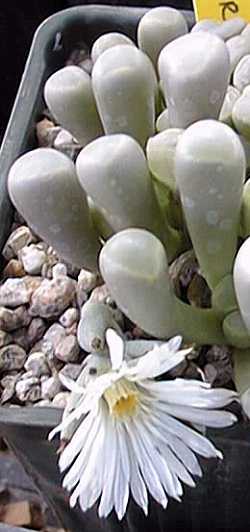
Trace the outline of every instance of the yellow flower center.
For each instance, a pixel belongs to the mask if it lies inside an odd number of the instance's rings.
[[[138,391],[134,383],[130,382],[125,379],[122,379],[118,381],[105,391],[104,396],[105,400],[107,401],[110,413],[112,415],[116,418],[123,418],[129,416],[135,416],[138,404]]]

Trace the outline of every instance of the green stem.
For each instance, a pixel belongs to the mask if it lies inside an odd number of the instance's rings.
[[[244,393],[250,386],[250,348],[246,349],[234,349],[233,354],[234,371],[235,381],[236,386],[237,390],[240,394]]]
[[[215,344],[222,345],[226,344],[226,340],[222,330],[221,322],[212,309],[202,309],[185,304],[179,299],[175,298],[175,309],[177,328],[178,333],[183,336],[184,341],[189,342],[194,342],[201,345],[206,344],[210,345]]]
[[[233,280],[233,276],[230,274],[225,276],[215,288],[212,295],[212,307],[221,318],[225,317],[228,314],[236,310],[238,310],[238,306],[235,293]]]

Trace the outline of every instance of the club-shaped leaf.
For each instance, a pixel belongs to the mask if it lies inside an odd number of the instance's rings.
[[[199,120],[209,118],[218,118],[221,106],[224,99],[229,79],[229,70],[230,68],[228,51],[225,43],[218,37],[207,32],[196,32],[180,37],[171,43],[164,47],[159,57],[158,65],[160,77],[163,82],[163,87],[169,111],[169,118],[171,127],[184,128]]]
[[[178,142],[176,149],[175,171],[177,183],[190,236],[203,274],[212,289],[221,281],[224,276],[232,272],[233,262],[236,251],[238,228],[246,166],[244,149],[237,135],[229,126],[213,120],[204,120],[192,125],[183,133]]]
[[[37,234],[41,237],[57,251],[60,256],[72,264],[92,270],[97,268],[97,257],[100,247],[97,235],[94,230],[89,211],[86,196],[80,185],[76,175],[74,164],[67,156],[53,149],[47,148],[39,148],[22,155],[12,166],[9,174],[8,183],[9,193],[13,204]]]

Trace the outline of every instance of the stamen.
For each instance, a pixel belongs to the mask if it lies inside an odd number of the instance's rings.
[[[108,404],[110,414],[116,418],[121,418],[133,416],[136,414],[137,408],[139,401],[138,397],[139,393],[134,383],[130,382],[125,379],[122,379],[118,381],[105,391],[104,397]]]

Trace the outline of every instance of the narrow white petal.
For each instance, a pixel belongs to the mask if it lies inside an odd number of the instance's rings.
[[[127,481],[129,482],[130,478],[130,463],[127,438],[127,437],[124,425],[118,421],[116,424],[117,434],[118,437],[119,451],[122,458],[122,462],[121,463],[124,475]]]
[[[150,455],[153,465],[164,488],[168,495],[180,501],[179,497],[182,493],[182,489],[180,484],[174,480],[172,475],[167,465],[155,445],[154,438],[152,438],[152,433],[150,434],[146,426],[143,421],[139,421],[139,416],[133,421],[136,426],[145,452],[146,452]]]
[[[125,423],[133,448],[137,460],[142,474],[145,482],[149,491],[154,499],[165,508],[166,508],[168,501],[163,489],[162,485],[156,472],[153,465],[153,457],[148,455],[141,443],[140,436],[137,432],[132,420]]]
[[[166,432],[162,433],[159,427],[157,427],[144,415],[143,421],[150,434],[150,437],[154,439],[155,444],[166,461],[172,473],[176,475],[187,484],[191,486],[195,485],[191,476],[189,475],[188,470],[193,474],[201,476],[201,469],[195,456],[189,448],[174,436]],[[174,452],[170,451],[172,447]]]
[[[230,426],[236,422],[237,420],[236,416],[230,412],[217,410],[210,410],[180,405],[176,405],[164,403],[164,411],[172,416],[176,417],[183,420],[193,423],[203,424],[208,427],[212,427],[219,428],[226,427]]]
[[[168,343],[157,346],[151,351],[137,360],[137,364],[132,366],[128,371],[128,378],[132,380],[138,380],[151,379],[169,371],[171,369],[182,362],[191,350],[192,349],[187,349],[174,352],[170,352],[168,347]],[[127,366],[130,366],[129,361]]]
[[[89,432],[95,416],[91,413],[85,417],[75,432],[73,436],[68,444],[63,451],[60,456],[59,463],[59,467],[62,473],[65,469],[73,462],[77,455],[80,451],[89,435]]]
[[[129,435],[126,430],[127,441],[127,445],[129,453],[130,465],[130,470],[131,474],[130,479],[130,486],[132,495],[135,501],[142,509],[147,516],[148,514],[148,496],[146,487],[143,479],[139,470],[138,463],[131,442]]]
[[[114,505],[114,485],[116,474],[116,462],[119,450],[118,449],[118,444],[117,435],[111,420],[109,417],[108,421],[109,425],[108,428],[108,432],[110,440],[110,444],[109,453],[106,459],[105,475],[106,477],[105,481],[98,510],[99,517],[107,517],[112,510]]]
[[[103,457],[103,452],[105,444],[106,432],[106,426],[104,420],[104,416],[100,412],[100,422],[99,427],[98,434],[92,444],[84,470],[80,469],[79,472],[79,484],[75,489],[71,497],[71,504],[73,507],[76,503],[77,499],[80,494],[83,494],[83,500],[85,499],[85,503],[89,508],[89,503],[86,501],[93,500],[94,494],[98,493],[97,494],[94,503],[100,494],[99,481],[99,471]]]
[[[81,450],[79,454],[74,463],[64,478],[63,482],[63,486],[70,490],[77,484],[86,466],[95,439],[98,435],[99,431],[101,427],[101,417],[97,416],[95,419],[91,428],[84,446]]]
[[[75,381],[69,378],[64,375],[59,373],[59,377],[61,382],[62,382],[63,386],[69,390],[78,394],[84,394],[85,392],[85,388],[81,386]]]
[[[144,387],[144,383],[146,383],[145,387],[160,400],[177,405],[182,405],[186,407],[204,408],[211,409],[222,408],[238,398],[238,394],[234,391],[223,389],[216,389],[208,388],[201,382],[197,381],[198,384],[195,385],[181,379],[177,379],[172,381],[154,381],[150,382],[144,381],[141,386]]]
[[[116,472],[114,482],[114,505],[117,516],[120,521],[125,514],[128,502],[129,494],[128,480],[125,477],[122,466],[122,456],[119,448],[116,461]]]
[[[157,421],[157,424],[160,425],[164,432],[165,427],[167,431],[175,435],[185,443],[189,447],[195,452],[207,458],[213,457],[217,457],[221,458],[221,454],[208,439],[203,436],[191,428],[185,425],[179,421],[166,414],[162,410],[159,412],[154,411],[154,416]]]
[[[125,345],[123,340],[120,335],[118,335],[116,331],[110,328],[106,330],[106,341],[109,348],[109,353],[111,361],[112,369],[113,370],[117,370],[121,367],[124,355],[124,353]]]

